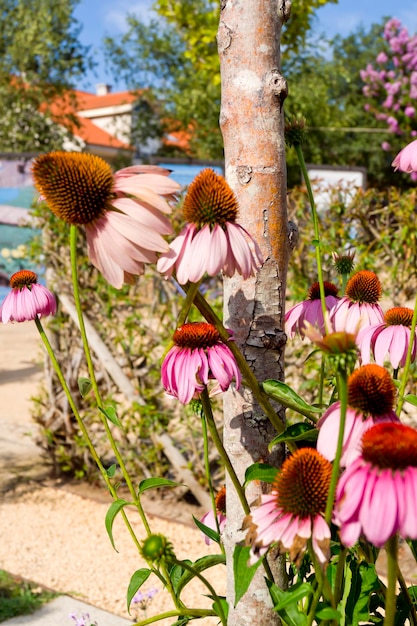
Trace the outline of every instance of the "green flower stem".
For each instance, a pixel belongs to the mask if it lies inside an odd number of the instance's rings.
[[[342,454],[344,434],[346,418],[348,394],[347,381],[347,373],[344,371],[340,371],[338,378],[338,385],[340,405],[340,422],[337,445],[335,457],[333,464],[332,473],[325,513],[325,519],[330,527],[331,521],[336,489],[339,476],[340,465]]]
[[[206,587],[209,590],[211,598],[216,602],[219,608],[219,616],[223,625],[223,626],[227,626],[227,619],[225,613],[224,615],[223,606],[221,600],[213,587],[207,579],[196,569],[186,561],[181,561],[173,558],[172,562],[177,565],[186,570],[199,579]]]
[[[324,583],[324,575],[320,564],[317,559],[312,546],[311,538],[308,542],[309,549],[309,553],[313,564],[316,575],[317,584],[316,588],[313,593],[313,598],[309,608],[309,611],[307,617],[307,626],[312,626],[315,619],[315,615],[318,603],[322,594]]]
[[[323,352],[321,356],[320,373],[319,390],[318,403],[319,407],[323,407],[323,402],[324,382],[326,369],[325,366],[325,356]]]
[[[346,286],[348,281],[349,275],[350,274],[342,274],[341,277],[342,277],[341,292],[343,294],[345,294]]]
[[[114,500],[118,499],[116,491],[96,451],[92,441],[76,406],[70,390],[68,386],[50,343],[39,318],[35,318],[35,323],[53,366],[55,371],[72,411],[93,458],[102,475],[108,489]],[[139,542],[123,509],[121,513],[128,530],[138,550],[140,546]]]
[[[138,622],[132,623],[132,626],[145,626],[170,617],[189,616],[193,618],[200,618],[212,616],[217,616],[217,613],[215,611],[208,609],[190,609],[186,608],[183,610],[174,611],[169,611],[165,612],[153,617],[148,618],[144,620]]]
[[[335,606],[338,606],[340,600],[342,596],[342,590],[344,575],[344,571],[348,552],[347,548],[341,548],[337,565],[336,570],[334,585],[334,590]]]
[[[217,329],[222,340],[230,349],[236,361],[245,382],[250,388],[255,398],[275,428],[278,434],[282,434],[285,430],[285,426],[278,416],[274,408],[269,401],[268,396],[261,387],[243,355],[234,341],[230,340],[229,332],[225,328],[220,320],[202,295],[198,292],[195,297],[194,303],[205,319]],[[287,442],[287,446],[293,452],[297,451],[295,445],[291,442]]]
[[[227,453],[224,448],[223,444],[217,430],[212,411],[211,403],[208,394],[206,387],[202,392],[200,396],[203,408],[204,414],[208,429],[218,452],[231,479],[240,500],[243,510],[247,516],[250,512],[250,508],[246,498],[244,490],[231,463]]]
[[[306,166],[301,144],[299,143],[294,143],[294,148],[296,152],[302,174],[306,185],[312,212],[315,242],[315,247],[318,279],[319,285],[321,305],[323,314],[324,321],[326,324],[326,313],[327,309],[325,299],[325,295],[323,275],[321,259],[321,247],[320,240],[319,225],[316,207],[309,176]]]
[[[72,280],[74,299],[77,312],[81,336],[90,379],[95,396],[98,408],[103,409],[103,404],[97,383],[89,345],[84,323],[80,296],[77,266],[77,235],[78,231],[76,226],[71,225],[70,232],[70,242],[71,264]],[[99,411],[101,420],[105,429],[106,434],[116,458],[129,491],[140,516],[142,522],[148,535],[152,533],[139,497],[137,495],[120,452],[111,432],[106,415]]]
[[[177,327],[181,327],[185,323],[187,319],[195,297],[198,292],[200,286],[202,281],[202,279],[196,283],[188,283],[189,286],[186,292],[186,296],[180,311],[177,322]]]
[[[220,528],[217,513],[215,497],[211,476],[209,465],[209,444],[207,427],[207,423],[204,414],[202,414],[201,419],[203,438],[203,447],[205,470],[208,483],[210,496],[212,504],[212,508],[216,525],[216,529],[220,537]],[[220,542],[220,547],[224,555],[225,550],[222,542]]]
[[[401,378],[401,382],[399,390],[398,402],[396,410],[397,415],[399,416],[402,410],[404,402],[405,390],[407,383],[411,362],[412,351],[416,333],[417,315],[417,292],[416,296],[413,314],[410,332],[409,344],[407,352],[405,365],[402,374]]]
[[[387,577],[388,579],[387,590],[385,598],[385,611],[384,626],[394,626],[396,611],[396,585],[398,574],[398,536],[395,534],[386,542],[385,547],[387,555]]]

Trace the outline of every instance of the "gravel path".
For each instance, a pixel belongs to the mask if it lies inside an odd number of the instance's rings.
[[[35,326],[29,323],[0,326],[1,351],[0,356],[1,427],[0,436],[0,526],[3,530],[0,545],[0,568],[60,592],[64,592],[98,607],[125,617],[129,617],[126,606],[126,594],[131,575],[145,564],[137,552],[120,515],[115,518],[113,531],[117,552],[112,547],[105,528],[104,519],[111,501],[107,494],[78,486],[72,491],[46,479],[46,469],[39,452],[29,436],[37,429],[30,419],[30,397],[36,393],[38,383],[42,375],[42,369],[37,363],[40,353],[40,345]],[[164,513],[165,518],[149,515],[152,532],[162,533],[172,541],[177,557],[195,560],[208,552],[213,553],[218,551],[216,546],[207,547],[199,531],[192,525],[191,507],[171,502],[158,502],[156,508]],[[143,591],[156,586],[159,590],[148,609],[148,617],[174,608],[170,598],[157,579],[152,577],[144,584]],[[197,580],[184,589],[182,597],[186,605],[198,608],[209,608],[212,602],[204,596],[208,590]],[[224,566],[209,571],[207,577],[219,593],[225,593],[225,575]],[[143,539],[145,534],[135,510],[128,510],[128,516],[139,539]],[[217,619],[208,618],[198,622],[207,626],[217,624]],[[157,623],[166,626],[173,624],[173,617]],[[196,508],[195,516],[201,515],[201,510]],[[177,523],[180,518],[189,523]],[[155,503],[150,509],[155,512]]]

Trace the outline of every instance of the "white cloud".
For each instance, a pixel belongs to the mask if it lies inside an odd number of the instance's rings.
[[[110,5],[104,17],[105,25],[109,27],[113,30],[117,30],[124,33],[127,29],[127,25],[126,18],[128,14],[134,15],[137,18],[144,22],[148,22],[153,13],[151,9],[154,0],[138,0],[135,2],[131,2],[128,0],[119,1],[116,8],[114,4]]]

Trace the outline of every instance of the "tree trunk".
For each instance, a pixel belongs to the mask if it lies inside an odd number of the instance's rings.
[[[259,381],[269,378],[283,379],[284,321],[285,287],[289,253],[288,228],[286,205],[286,176],[283,107],[287,85],[280,73],[280,38],[282,22],[288,19],[290,4],[284,0],[222,0],[218,38],[222,85],[222,101],[220,123],[224,141],[226,178],[237,197],[239,205],[239,221],[259,243],[265,259],[264,265],[255,278],[244,281],[237,275],[224,281],[225,325],[234,331],[234,337]],[[256,462],[270,462],[277,466],[282,462],[283,450],[275,451],[272,460],[268,453],[268,444],[276,433],[262,411],[253,401],[252,395],[245,390],[240,393],[227,392],[224,402],[224,445],[241,482],[248,466]],[[224,539],[226,547],[229,613],[228,625],[233,626],[267,626],[278,623],[264,580],[264,571],[260,567],[247,593],[234,609],[233,551],[236,544],[242,540],[241,528],[243,512],[232,485],[227,482],[227,525]],[[247,492],[250,504],[261,492],[261,485],[253,482]],[[283,576],[276,562],[272,564],[277,584],[283,586]]]

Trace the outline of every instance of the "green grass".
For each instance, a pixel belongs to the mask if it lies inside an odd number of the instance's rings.
[[[58,595],[54,593],[46,591],[34,583],[28,582],[12,575],[3,570],[0,570],[0,623],[13,617],[32,613],[44,604]]]

